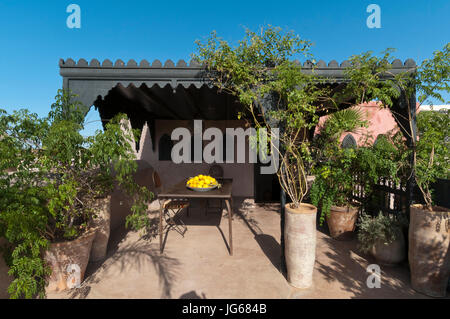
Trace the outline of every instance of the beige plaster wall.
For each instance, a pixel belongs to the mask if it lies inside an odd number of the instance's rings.
[[[212,164],[202,163],[188,163],[176,164],[171,161],[159,161],[158,154],[159,154],[158,145],[159,140],[163,134],[168,134],[170,137],[172,132],[175,128],[182,127],[187,127],[193,135],[193,121],[175,120],[158,120],[155,124],[155,152],[152,148],[152,142],[150,136],[150,132],[147,126],[144,127],[141,138],[139,151],[137,155],[138,159],[147,161],[159,174],[162,182],[165,187],[170,186],[186,178],[200,174],[207,174]],[[253,197],[254,193],[253,182],[254,169],[252,164],[248,162],[248,138],[246,144],[246,163],[224,163],[220,164],[224,170],[224,177],[229,178],[233,178],[233,196]],[[244,127],[244,121],[231,120],[229,121],[203,121],[203,131],[210,127],[215,127],[221,129],[224,133],[226,128]],[[235,159],[237,156],[237,151],[235,145]],[[205,146],[209,141],[204,141]]]

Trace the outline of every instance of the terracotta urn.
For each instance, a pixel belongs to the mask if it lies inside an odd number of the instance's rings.
[[[348,206],[338,207],[340,206],[332,206],[330,210],[329,217],[327,214],[326,218],[331,237],[338,240],[347,240],[352,238],[358,216],[358,209],[354,207]]]
[[[5,299],[9,298],[8,288],[13,279],[13,277],[8,274],[9,270],[10,270],[6,263],[5,262],[4,257],[1,250],[0,251],[0,299]],[[0,238],[0,248],[6,246],[4,245],[8,245],[6,239],[1,237]]]
[[[410,209],[409,244],[409,249],[408,256],[411,274],[411,284],[413,289],[429,296],[436,297],[445,297],[450,273],[450,252],[449,248],[450,240],[450,210],[442,207],[433,206],[433,211],[425,210],[422,205],[412,205]]]
[[[46,290],[48,292],[58,292],[77,287],[81,284],[84,278],[85,271],[88,264],[92,243],[96,234],[96,228],[88,230],[85,234],[74,240],[63,242],[50,244],[49,249],[45,251],[44,256],[45,260],[51,268],[52,272]]]

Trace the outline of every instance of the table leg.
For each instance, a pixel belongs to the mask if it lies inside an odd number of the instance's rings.
[[[163,220],[163,203],[161,203],[159,213],[159,229],[160,249],[160,253],[164,252],[163,251],[163,224],[162,226]]]
[[[230,205],[230,201],[231,200],[227,199],[225,201],[227,208],[228,212],[229,226],[229,239],[230,255],[233,256],[233,251],[232,234],[232,216],[233,212],[232,211],[232,206]]]
[[[231,212],[232,219],[234,217],[234,213],[233,209],[234,205],[233,207],[233,200],[231,196],[230,200]]]

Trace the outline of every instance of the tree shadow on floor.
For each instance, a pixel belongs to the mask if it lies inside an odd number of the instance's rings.
[[[319,272],[325,279],[329,283],[339,283],[343,290],[352,294],[352,298],[381,298],[385,299],[400,298],[425,298],[427,297],[416,292],[410,287],[409,278],[409,271],[405,262],[396,266],[386,266],[380,265],[381,275],[380,288],[369,288],[367,284],[368,278],[372,273],[367,272],[367,267],[372,264],[377,264],[376,260],[371,256],[365,255],[358,251],[356,239],[345,241],[338,241],[328,236],[321,239],[327,247],[325,254],[326,258],[316,258],[315,270]]]
[[[129,231],[123,225],[111,233],[107,256],[104,261],[89,264],[85,275],[85,279],[80,288],[74,290],[69,297],[72,299],[77,298],[84,299],[89,295],[92,285],[100,282],[100,274],[109,269],[112,265],[119,266],[119,272],[135,271],[139,271],[146,263],[150,262],[157,273],[162,289],[162,293],[161,298],[171,298],[171,293],[172,285],[177,277],[180,262],[175,258],[169,257],[165,254],[160,254],[159,246],[153,244],[148,240],[142,238],[135,242],[128,244],[122,244]]]
[[[255,206],[260,208],[266,211],[274,212],[278,214],[279,216],[280,212],[280,203],[255,203]]]
[[[207,299],[205,294],[203,293],[201,293],[201,296],[199,295],[194,291],[190,291],[190,292],[184,294],[179,297],[179,299]]]
[[[263,252],[275,268],[286,277],[286,274],[283,274],[281,270],[281,247],[278,241],[272,236],[264,233],[260,226],[259,222],[252,215],[249,208],[242,202],[235,202],[234,209],[235,216],[244,222],[253,235],[255,240]]]

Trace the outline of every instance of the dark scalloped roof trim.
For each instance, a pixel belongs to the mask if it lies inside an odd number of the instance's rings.
[[[345,60],[340,63],[340,64],[335,60],[333,60],[328,63],[327,64],[324,60],[320,60],[314,65],[318,68],[323,69],[342,69],[350,66],[351,65],[349,60]],[[412,59],[408,59],[403,62],[399,59],[395,59],[392,63],[392,68],[407,68],[414,67],[416,66],[416,62]],[[303,63],[303,68],[311,68],[314,64],[309,60],[308,60]],[[297,59],[293,62],[300,65],[301,64]]]
[[[79,59],[77,62],[70,58],[66,59],[68,60],[60,59],[59,66],[62,68],[137,68],[141,69],[150,68],[203,68],[196,60],[191,60],[188,65],[184,60],[180,60],[175,64],[171,59],[167,60],[163,63],[159,60],[154,60],[151,64],[145,59],[138,63],[132,59],[126,63],[120,59],[113,62],[108,59],[104,60],[101,64],[98,59],[93,59],[89,62],[84,59]],[[316,67],[322,69],[342,69],[350,66],[350,61],[345,60],[339,64],[336,60],[332,60],[327,64],[324,60],[320,60],[316,63]],[[397,59],[392,62],[392,68],[410,68],[416,66],[416,62],[412,59],[408,59],[403,62]],[[310,60],[303,63],[303,68],[310,68],[314,65]],[[296,64],[301,64],[297,59]]]
[[[142,60],[138,63],[133,59],[129,60],[126,64],[123,60],[119,59],[114,62],[108,59],[106,59],[102,62],[96,59],[92,59],[89,63],[86,59],[79,59],[77,62],[70,58],[66,59],[68,60],[60,59],[59,64],[60,68],[141,68],[139,69],[146,68],[201,68],[201,65],[197,61],[193,60],[190,61],[189,64],[183,60],[179,60],[176,64],[170,59],[165,61],[164,64],[158,59],[154,60],[151,64],[148,60]]]

